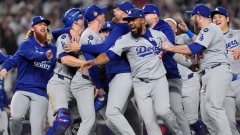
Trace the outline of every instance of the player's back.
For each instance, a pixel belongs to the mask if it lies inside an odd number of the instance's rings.
[[[196,42],[204,46],[207,49],[205,49],[199,53],[198,52],[198,56],[200,67],[200,71],[207,68],[212,67],[219,63],[228,63],[226,55],[226,50],[224,38],[221,30],[220,27],[212,23],[202,29],[198,35]]]
[[[231,29],[226,33],[224,33],[224,37],[226,44],[226,48],[240,48],[240,30],[231,30]],[[234,74],[239,74],[240,72],[240,61],[239,57],[235,57],[235,59],[232,54],[230,53],[232,52],[227,51],[227,54],[231,69]]]

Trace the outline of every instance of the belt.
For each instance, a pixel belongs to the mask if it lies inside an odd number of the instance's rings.
[[[192,78],[193,78],[194,74],[192,73],[187,76],[185,77],[180,78],[184,81]]]
[[[238,79],[240,79],[240,75],[238,74],[233,74],[232,79],[232,81],[234,81]]]
[[[206,74],[206,70],[211,69],[212,69],[221,65],[230,65],[226,63],[219,63],[211,67],[201,71],[200,73],[199,71],[199,74],[204,75]]]
[[[89,76],[82,74],[82,77],[85,79],[90,80]]]
[[[151,81],[151,80],[155,80],[153,79],[146,79],[140,78],[139,77],[140,81],[144,82],[148,82],[147,83]]]

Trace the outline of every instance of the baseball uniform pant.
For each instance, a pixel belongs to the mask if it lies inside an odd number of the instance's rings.
[[[116,74],[115,76],[109,84],[109,89],[107,105],[106,112],[107,121],[107,125],[112,131],[116,135],[135,135],[135,134],[132,128],[124,116],[125,115],[123,115],[126,109],[128,102],[130,93],[132,92],[133,88],[131,73],[122,73],[120,74]]]
[[[8,120],[7,115],[5,111],[1,111],[1,108],[0,110],[0,135],[8,135]]]
[[[189,124],[193,124],[198,121],[198,112],[200,97],[200,83],[198,79],[194,76],[191,78],[186,80],[182,80],[182,97],[184,112],[187,119],[189,123]]]
[[[11,114],[9,128],[10,126],[10,131],[11,135],[20,135],[22,130],[22,122],[29,109],[30,109],[30,120],[31,130],[31,134],[36,135],[42,135],[46,132],[44,132],[48,107],[48,101],[46,97],[40,96],[36,94],[24,91],[17,91],[14,95],[12,99],[11,106]]]
[[[240,79],[238,79],[236,80],[231,82],[231,87],[235,94],[235,100],[238,112],[239,110],[240,112]]]
[[[78,131],[77,135],[89,135],[94,124],[96,119],[96,115],[94,105],[94,85],[91,79],[87,76],[85,76],[77,72],[73,78],[71,84],[71,90],[73,95],[77,102],[77,105],[80,116],[82,120],[80,127]]]
[[[182,83],[180,79],[176,78],[177,79],[168,79],[169,87],[170,103],[170,107],[176,117],[180,130],[182,131],[184,135],[191,135],[190,128],[188,121],[183,110],[182,97],[181,91],[182,85]]]
[[[142,117],[146,127],[148,135],[162,135],[162,133],[159,127],[157,120],[157,116],[158,116],[163,120],[165,124],[174,135],[181,135],[182,133],[179,128],[175,116],[170,108],[169,93],[168,80],[167,82],[166,76],[163,76],[158,79],[150,80],[146,80],[135,78],[133,78],[133,83],[136,100],[138,105],[139,111]]]
[[[232,76],[228,65],[221,65],[211,69],[209,69],[205,71],[207,73],[202,76],[201,102],[200,106],[201,108],[201,114],[203,123],[206,125],[211,135],[232,135],[228,119],[224,108],[223,107],[224,100],[226,96],[226,91],[231,87],[230,85]],[[217,131],[212,131],[214,125],[216,130]]]

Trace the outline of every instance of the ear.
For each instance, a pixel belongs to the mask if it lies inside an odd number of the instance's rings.
[[[227,22],[230,22],[230,18],[228,16],[227,18]]]
[[[146,22],[144,18],[141,18],[141,23],[145,25]]]
[[[34,31],[33,25],[31,28],[31,31]]]
[[[155,19],[159,16],[157,14],[153,14],[153,18]]]

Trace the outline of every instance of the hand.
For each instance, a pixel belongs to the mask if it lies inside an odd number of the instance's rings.
[[[173,45],[169,44],[169,42],[163,42],[161,46],[162,49],[166,51],[171,51],[172,46]]]
[[[199,65],[197,64],[193,64],[188,68],[194,72],[197,72],[199,68]]]
[[[80,73],[85,74],[86,74],[87,70],[93,66],[93,60],[88,60],[90,61],[83,61],[79,70]]]
[[[227,50],[231,52],[234,58],[234,60],[235,60],[239,59],[240,55],[240,49],[238,48],[227,48]]]
[[[179,22],[178,26],[182,31],[187,32],[188,28],[187,26],[181,17],[178,16],[178,19],[180,23]]]
[[[79,37],[80,34],[73,29],[71,29],[70,32],[71,38],[72,36],[71,42],[75,42],[79,43],[80,39],[80,35]]]
[[[53,56],[52,53],[51,49],[50,51],[49,49],[46,53],[46,56],[48,60],[51,60]]]
[[[6,77],[8,72],[7,71],[5,68],[0,71],[0,76],[5,78]]]
[[[99,94],[106,94],[106,93],[103,88],[97,89],[95,86],[94,88],[94,98]]]
[[[77,42],[72,42],[74,43],[66,43],[64,47],[64,50],[67,52],[76,52],[80,50],[81,45]]]

